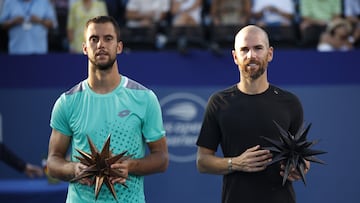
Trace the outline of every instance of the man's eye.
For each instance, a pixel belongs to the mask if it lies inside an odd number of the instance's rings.
[[[97,42],[98,40],[98,39],[94,37],[95,38],[90,38],[90,41],[93,42]]]
[[[242,48],[240,51],[243,53],[245,53],[249,51],[249,49],[247,48]]]

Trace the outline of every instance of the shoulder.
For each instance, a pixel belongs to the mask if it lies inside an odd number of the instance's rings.
[[[128,89],[135,90],[149,90],[149,89],[140,83],[134,80],[124,76],[122,76],[125,80],[125,82],[124,87]]]
[[[270,83],[269,90],[274,92],[275,94],[282,95],[293,95],[293,93],[288,90],[285,89],[271,84]]]
[[[65,92],[64,91],[64,95],[73,95],[77,93],[82,92],[85,90],[85,81],[81,81],[81,82],[75,85],[71,88]]]
[[[234,94],[236,91],[236,85],[231,85],[233,86],[227,87],[225,88],[217,91],[213,93],[210,97],[210,99],[217,99],[227,97],[234,95]]]
[[[75,85],[61,94],[56,101],[56,106],[59,107],[65,105],[67,106],[69,103],[69,102],[77,100],[74,98],[78,98],[77,96],[85,90],[84,81],[81,82]]]
[[[237,89],[236,85],[234,85],[221,90],[220,90],[216,92],[211,95],[208,102],[209,106],[213,106],[213,107],[217,106],[218,107],[228,103],[234,96],[238,95],[239,91]]]
[[[270,85],[270,91],[272,91],[275,95],[279,96],[284,99],[287,99],[299,101],[299,99],[297,95],[290,91],[273,85]]]
[[[146,87],[140,83],[134,80],[124,76],[122,76],[124,80],[122,87],[124,87],[121,89],[124,89],[129,96],[131,95],[135,98],[146,101],[157,99],[157,97],[154,92],[150,89]]]

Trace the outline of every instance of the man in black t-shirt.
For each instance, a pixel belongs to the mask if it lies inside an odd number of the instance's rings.
[[[272,159],[271,151],[262,149],[267,143],[262,136],[272,139],[278,139],[279,131],[273,121],[275,121],[287,131],[295,135],[303,122],[303,109],[299,100],[294,94],[270,84],[267,77],[267,64],[273,60],[273,48],[269,44],[269,39],[267,33],[259,27],[253,25],[249,25],[240,30],[235,38],[235,46],[232,52],[234,62],[239,67],[240,81],[236,84],[226,89],[213,94],[209,100],[198,140],[197,168],[202,173],[223,175],[222,203],[229,203],[295,203],[296,199],[292,182],[302,178],[295,169],[291,171],[284,186],[282,183],[284,166],[278,163],[266,166]],[[220,144],[224,157],[215,155]],[[305,160],[306,166],[305,173],[309,170],[310,163]]]

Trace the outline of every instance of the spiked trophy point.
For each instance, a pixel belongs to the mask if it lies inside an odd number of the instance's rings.
[[[311,122],[306,128],[303,124],[296,134],[293,135],[285,130],[275,121],[274,122],[279,130],[280,134],[279,140],[271,139],[267,137],[261,137],[273,145],[272,146],[263,148],[269,150],[275,154],[271,162],[267,163],[270,165],[278,162],[283,161],[285,168],[282,185],[284,185],[289,175],[291,168],[295,168],[299,173],[304,184],[306,185],[305,172],[306,167],[305,160],[322,164],[325,164],[325,162],[315,157],[315,155],[323,154],[328,152],[317,150],[311,149],[312,146],[319,142],[316,140],[311,142],[307,141],[307,134],[311,126]]]
[[[110,180],[110,177],[120,177],[127,178],[122,175],[121,170],[109,168],[111,165],[117,162],[121,162],[130,158],[130,155],[126,156],[125,155],[127,151],[125,151],[117,155],[113,156],[113,155],[110,149],[110,139],[111,135],[109,135],[100,153],[87,135],[88,142],[90,147],[91,153],[88,153],[78,149],[76,149],[82,157],[74,156],[82,163],[88,167],[79,175],[69,181],[72,182],[79,180],[83,178],[94,178],[95,186],[95,198],[97,199],[101,188],[104,183],[111,192],[114,198],[117,199],[116,193],[113,185]],[[121,184],[126,187],[126,184]]]

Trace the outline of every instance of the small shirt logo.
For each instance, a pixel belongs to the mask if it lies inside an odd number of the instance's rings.
[[[124,110],[118,113],[119,118],[120,117],[124,117],[130,114],[130,110]]]

